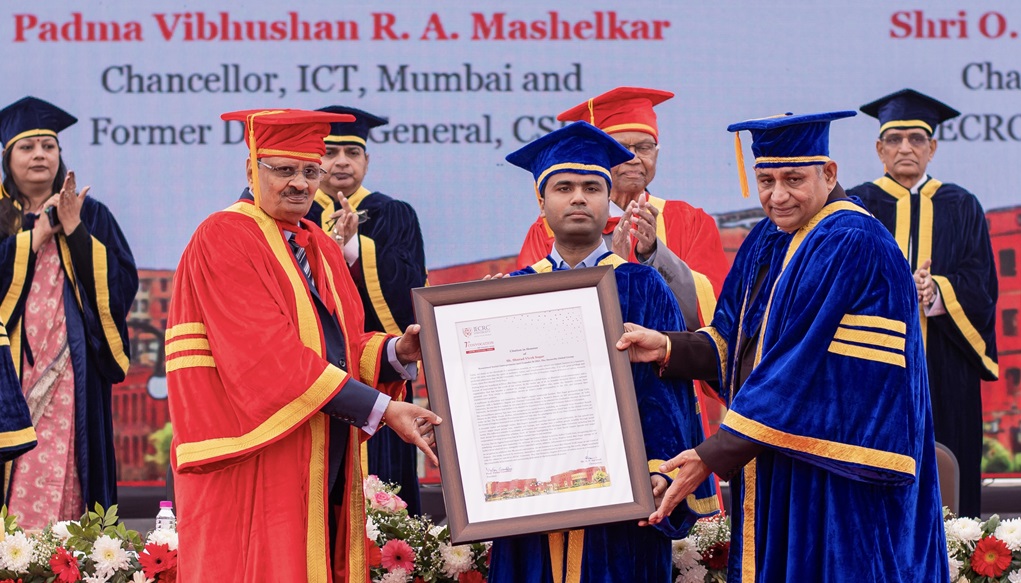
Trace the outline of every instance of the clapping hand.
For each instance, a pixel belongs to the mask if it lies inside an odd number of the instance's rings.
[[[919,269],[914,272],[914,279],[916,286],[918,300],[922,305],[928,307],[935,301],[936,288],[935,283],[932,278],[929,268],[931,265],[931,259],[927,259]]]
[[[90,189],[88,185],[79,193],[76,189],[76,180],[74,171],[69,171],[60,191],[56,196],[56,211],[65,235],[70,235],[78,226],[81,222],[80,215],[84,200]]]
[[[346,197],[341,194],[340,199],[340,203],[341,209],[331,214],[329,217],[335,221],[334,227],[332,233],[335,240],[339,245],[344,246],[346,242],[357,236],[361,215],[352,208]]]

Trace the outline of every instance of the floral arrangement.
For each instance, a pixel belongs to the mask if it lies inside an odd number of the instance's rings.
[[[161,530],[151,533],[144,544],[137,530],[128,530],[119,522],[116,504],[107,509],[97,504],[94,510],[85,513],[79,521],[64,521],[47,526],[42,532],[30,534],[18,527],[16,516],[8,514],[5,506],[0,511],[0,583],[175,583],[177,567],[177,532],[170,530]]]
[[[693,527],[686,538],[673,541],[672,553],[673,573],[676,583],[726,583],[731,533],[729,519],[721,514],[716,516],[699,520]]]
[[[1021,583],[1021,518],[1002,520],[995,514],[984,522],[971,518],[957,518],[944,507],[944,515],[951,582],[957,583]]]
[[[398,495],[399,487],[381,481],[373,474],[364,480],[363,489],[367,504],[367,551],[373,583],[485,583],[488,573],[489,543],[475,543],[468,545],[451,545],[448,527],[433,525],[428,517],[416,517],[408,515],[407,505]]]

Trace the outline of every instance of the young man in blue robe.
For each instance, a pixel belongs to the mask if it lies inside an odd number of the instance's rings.
[[[655,523],[712,471],[731,482],[733,515],[728,581],[735,582],[865,581],[946,583],[949,579],[927,380],[914,282],[894,239],[855,199],[849,199],[837,182],[837,164],[828,157],[829,121],[855,115],[847,111],[752,120],[729,126],[730,131],[751,130],[758,192],[767,217],[750,231],[725,282],[711,325],[698,331],[662,333],[635,328],[622,336],[617,348],[630,351],[631,361],[658,362],[666,375],[713,381],[730,408],[718,432],[693,450],[683,451],[660,468],[680,471],[650,522]]]
[[[380,332],[399,335],[410,325],[415,323],[411,289],[427,285],[423,238],[415,210],[408,203],[362,186],[370,163],[366,148],[370,129],[389,123],[388,119],[352,107],[328,106],[319,111],[351,115],[354,121],[331,123],[330,135],[325,138],[326,154],[321,158],[326,173],[305,218],[322,227],[341,247],[364,306],[366,332]],[[408,512],[416,515],[421,513],[416,448],[400,439],[389,427],[383,427],[364,445],[363,460],[367,460],[367,471],[401,487],[400,496],[408,505]],[[410,381],[403,396],[406,401],[412,401]]]
[[[862,106],[861,111],[878,119],[881,125],[875,149],[886,170],[885,176],[850,189],[847,194],[860,197],[872,214],[894,235],[914,274],[918,295],[918,309],[927,357],[936,441],[947,446],[956,456],[960,469],[960,516],[980,517],[981,511],[982,410],[980,380],[996,380],[998,372],[995,326],[998,283],[985,213],[976,196],[956,184],[943,183],[927,174],[927,167],[936,152],[937,142],[933,134],[939,124],[961,114],[943,103],[910,89],[905,89]]]
[[[542,202],[541,212],[554,233],[554,245],[546,259],[510,275],[521,275],[605,265],[614,267],[623,318],[649,326],[684,326],[683,318],[672,292],[654,268],[629,262],[609,252],[601,235],[609,214],[610,170],[634,156],[608,135],[585,122],[577,122],[549,134],[506,156],[509,162],[532,172]],[[718,512],[719,507],[712,482],[705,480],[657,527],[639,526],[635,521],[598,525],[568,532],[519,536],[495,540],[492,549],[490,583],[594,583],[671,582],[671,539],[684,537],[696,519]],[[660,379],[655,365],[637,364],[632,369],[654,496],[659,497],[667,488],[672,476],[656,469],[675,449],[693,447],[704,439],[691,381]]]

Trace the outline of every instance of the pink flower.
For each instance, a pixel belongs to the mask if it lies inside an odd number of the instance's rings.
[[[402,500],[399,496],[384,491],[380,491],[374,493],[369,499],[371,508],[379,510],[385,510],[391,512],[396,512],[407,508],[407,503]]]
[[[363,481],[363,493],[366,498],[371,500],[376,492],[383,491],[384,486],[381,480],[375,475],[368,475]]]
[[[379,491],[374,493],[370,499],[370,504],[372,508],[377,509],[389,510],[392,511],[396,509],[396,505],[391,494],[384,491]]]
[[[403,510],[407,508],[407,503],[397,495],[393,493],[392,498],[394,505],[393,510],[397,511],[398,510]]]
[[[415,554],[412,548],[404,541],[398,539],[394,539],[387,542],[381,549],[382,561],[382,566],[389,571],[396,569],[401,569],[411,573],[414,569]]]

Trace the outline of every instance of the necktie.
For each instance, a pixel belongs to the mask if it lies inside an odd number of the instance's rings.
[[[295,236],[292,235],[288,240],[290,246],[299,266],[304,274],[307,281],[312,285],[312,272],[304,248],[297,244],[295,240]]]

